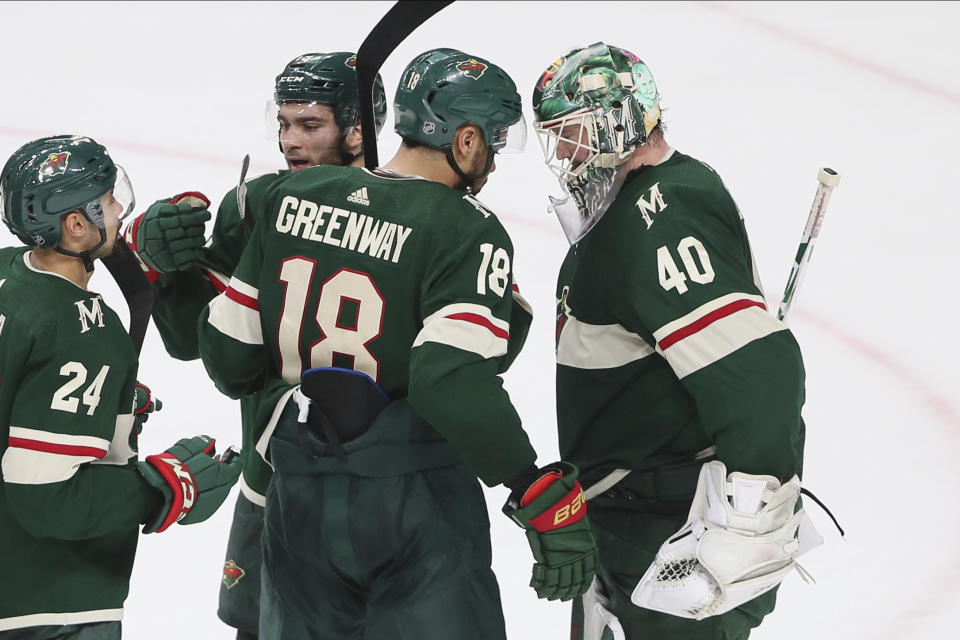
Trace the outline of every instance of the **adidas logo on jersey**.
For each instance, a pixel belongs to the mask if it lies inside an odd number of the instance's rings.
[[[367,187],[362,188],[357,190],[348,196],[347,200],[354,203],[359,204],[366,206],[369,206],[370,202],[368,198]]]

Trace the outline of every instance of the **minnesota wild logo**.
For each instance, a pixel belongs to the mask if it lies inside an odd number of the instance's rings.
[[[466,76],[472,79],[477,80],[482,77],[489,66],[472,58],[460,64],[455,67],[462,72]]]
[[[53,177],[65,173],[67,166],[67,162],[70,156],[70,152],[55,152],[50,154],[46,160],[41,165],[39,169],[39,176],[41,180],[46,177]]]
[[[357,57],[356,55],[352,55],[345,61],[345,65],[350,68],[354,68],[356,67]]]
[[[245,571],[232,560],[228,560],[224,565],[222,581],[224,585],[228,590],[234,587],[245,575]]]

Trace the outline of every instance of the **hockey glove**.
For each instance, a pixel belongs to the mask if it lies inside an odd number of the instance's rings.
[[[148,420],[150,414],[156,411],[160,411],[163,405],[159,398],[154,397],[149,388],[141,383],[137,382],[135,386],[134,413],[134,418],[135,432],[138,436],[142,431],[143,424]]]
[[[531,585],[540,598],[566,601],[581,595],[589,588],[594,576],[596,561],[596,543],[586,516],[587,505],[578,479],[578,470],[573,464],[558,462],[540,469],[527,486],[514,489],[503,509],[504,513],[524,528],[535,560]]]
[[[214,457],[216,441],[206,435],[182,439],[162,454],[148,456],[145,461],[138,462],[137,467],[148,483],[163,494],[164,503],[159,512],[144,526],[143,533],[162,532],[175,522],[190,524],[204,521],[218,509],[241,474],[241,464],[238,456],[226,454],[222,457]]]
[[[211,201],[200,192],[185,192],[167,200],[160,200],[151,205],[146,212],[134,219],[127,227],[124,234],[125,241],[139,260],[150,281],[154,283],[160,274],[186,269],[202,255],[202,249],[206,243],[204,223],[212,218],[208,208]]]

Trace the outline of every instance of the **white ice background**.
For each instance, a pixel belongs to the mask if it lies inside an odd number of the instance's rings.
[[[810,587],[791,574],[780,591],[779,604],[753,638],[955,639],[960,621],[960,544],[956,464],[960,432],[958,400],[957,260],[960,220],[953,191],[960,177],[956,159],[960,143],[960,5],[953,3],[456,2],[403,42],[381,70],[391,99],[405,63],[425,49],[450,45],[502,65],[518,82],[526,108],[539,73],[568,49],[602,40],[636,52],[650,66],[659,85],[671,145],[710,164],[723,177],[746,219],[772,309],[777,306],[815,190],[817,169],[828,165],[842,174],[791,323],[807,366],[805,484],[830,506],[848,532],[844,542],[817,507],[809,507],[827,542],[802,561],[818,582]],[[264,137],[263,106],[284,63],[303,52],[354,50],[391,4],[384,2],[251,3],[4,3],[0,4],[0,161],[30,139],[59,133],[86,134],[105,144],[132,177],[142,210],[157,198],[197,188],[217,201],[237,181],[242,155],[253,154],[252,176],[283,166],[280,154]],[[555,275],[568,245],[557,223],[545,213],[546,194],[558,192],[531,132],[524,156],[502,158],[481,197],[500,215],[515,244],[515,274],[536,315],[529,340],[505,382],[543,463],[555,459],[553,339]],[[217,593],[234,496],[207,523],[142,537],[124,618],[125,637],[137,640],[174,637],[226,640],[234,634],[215,617]],[[140,376],[165,402],[164,410],[147,423],[140,451],[158,452],[183,436],[208,432],[223,444],[239,442],[239,407],[216,391],[199,361],[184,363],[168,358],[152,326],[143,351]],[[510,638],[567,639],[568,605],[538,601],[528,585],[531,555],[521,531],[500,513],[505,489],[487,490],[497,574]],[[126,309],[106,271],[99,268],[90,284],[126,319]],[[391,114],[379,143],[381,163],[391,157],[398,143]],[[1,244],[16,243],[4,228]]]

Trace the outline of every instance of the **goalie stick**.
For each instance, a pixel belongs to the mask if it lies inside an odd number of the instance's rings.
[[[818,236],[832,191],[838,185],[840,178],[839,173],[829,168],[821,168],[818,173],[818,188],[806,224],[803,234],[778,312],[778,319],[785,321],[789,314],[795,299],[796,293],[803,279],[808,264],[811,258],[814,245]]]
[[[384,16],[371,31],[359,48],[357,55],[356,69],[359,91],[359,103],[363,140],[364,161],[367,169],[373,169],[378,166],[377,141],[372,91],[377,72],[391,52],[409,35],[428,19],[448,5],[453,1],[412,1],[398,1]]]
[[[124,241],[118,241],[112,254],[100,259],[117,284],[127,303],[129,312],[129,325],[128,332],[139,357],[154,304],[154,290],[138,260]]]

